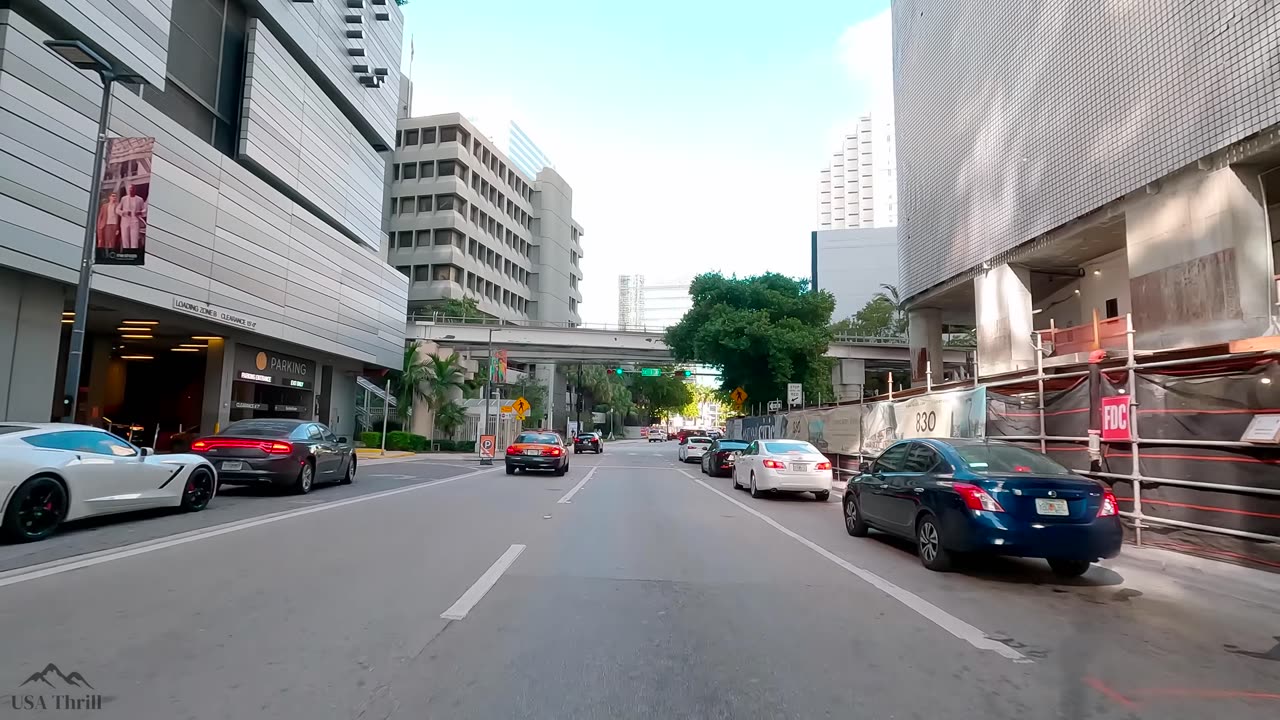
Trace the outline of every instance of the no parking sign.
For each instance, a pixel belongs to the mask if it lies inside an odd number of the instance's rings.
[[[479,448],[479,453],[481,458],[495,458],[496,437],[492,435],[482,435],[480,439]]]

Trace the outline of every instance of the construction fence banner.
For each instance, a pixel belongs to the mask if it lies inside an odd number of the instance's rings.
[[[986,388],[977,388],[914,397],[904,400],[791,411],[772,415],[730,419],[726,428],[729,436],[749,441],[784,438],[808,441],[824,453],[843,455],[877,455],[897,439],[922,437],[983,437],[987,416]]]

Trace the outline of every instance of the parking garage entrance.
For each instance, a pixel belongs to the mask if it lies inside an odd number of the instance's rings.
[[[236,345],[230,411],[230,421],[253,418],[284,418],[301,419],[313,417],[316,412],[315,399],[316,365],[311,361],[245,345]]]

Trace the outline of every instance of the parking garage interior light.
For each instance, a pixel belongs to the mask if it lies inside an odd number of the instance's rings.
[[[207,349],[208,346],[203,344],[181,344],[177,347],[188,349]]]
[[[74,324],[74,319],[72,318],[64,318],[61,322],[64,324]]]
[[[152,326],[160,324],[158,321],[150,320],[123,320],[120,324],[127,325],[133,325]]]
[[[199,349],[192,347],[181,346],[169,349],[173,352],[199,352]]]
[[[154,359],[154,356],[148,355],[122,355],[120,359],[127,360],[150,360]]]
[[[223,338],[220,336],[191,336],[191,340],[203,340],[207,341],[214,340],[220,340]]]
[[[138,334],[123,334],[119,337],[126,339],[144,339],[149,340],[155,338],[149,334],[144,335]]]

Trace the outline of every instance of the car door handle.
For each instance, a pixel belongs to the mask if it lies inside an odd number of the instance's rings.
[[[918,493],[916,494],[921,494],[925,491],[923,487],[915,487],[914,489],[913,487],[913,492]]]

